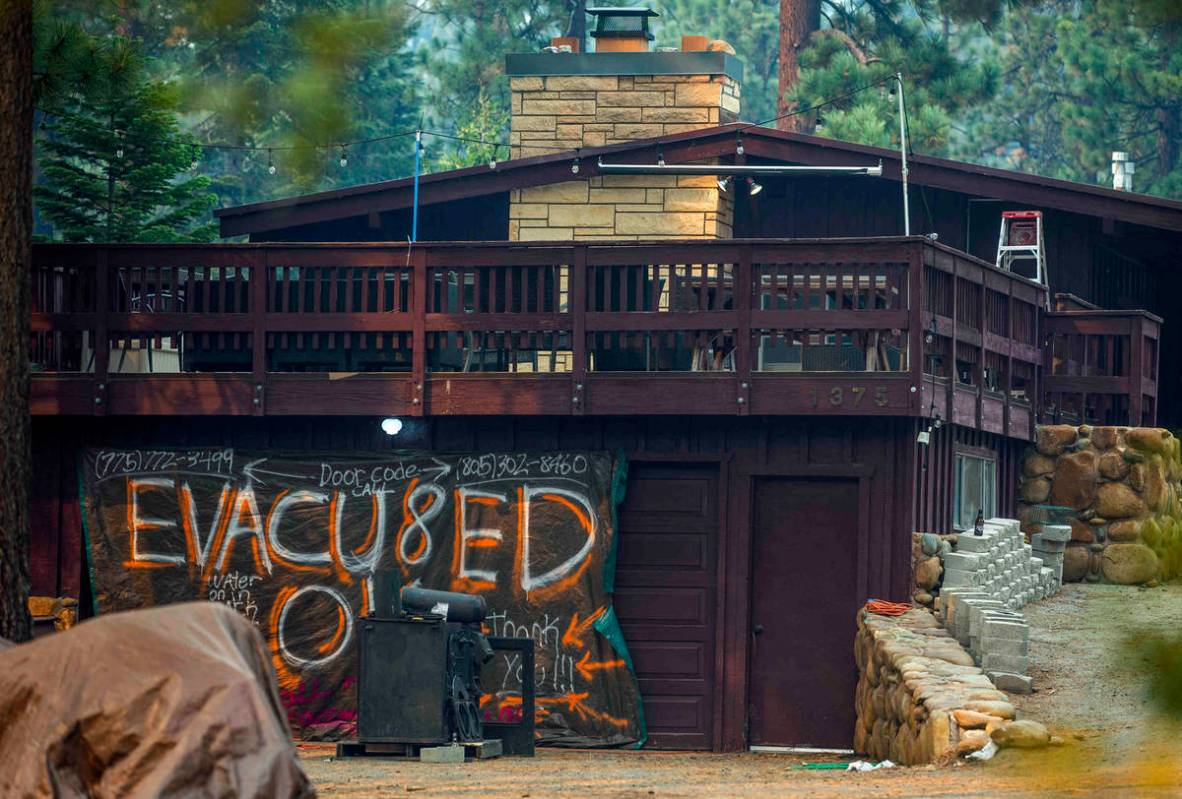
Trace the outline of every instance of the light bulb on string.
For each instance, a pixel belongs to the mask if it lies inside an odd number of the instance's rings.
[[[273,155],[272,151],[268,148],[268,173],[271,175],[276,175],[277,169],[273,161]]]
[[[663,155],[663,151],[660,149],[658,149],[658,153],[657,166],[660,167],[665,167],[666,163]]]
[[[815,122],[815,130],[820,131],[824,129],[825,123],[823,117],[818,116]]]
[[[741,156],[745,153],[745,149],[742,140],[741,135],[737,136],[736,150],[736,154]]]
[[[348,163],[348,159],[346,147],[342,145],[340,150],[340,154],[339,163],[342,168],[347,167]]]

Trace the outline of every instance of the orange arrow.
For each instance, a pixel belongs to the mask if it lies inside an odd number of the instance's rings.
[[[607,661],[589,662],[591,652],[587,651],[576,665],[576,668],[583,677],[589,681],[593,678],[593,672],[597,670],[602,670],[618,668],[624,666],[626,662],[621,659]]]
[[[605,607],[601,607],[580,623],[578,611],[574,612],[567,630],[564,634],[561,641],[563,645],[576,646],[580,648],[586,648],[581,636],[587,633],[594,621],[605,612]]]
[[[597,711],[589,706],[580,698],[571,703],[571,707],[572,711],[577,713],[581,719],[591,718],[599,721],[608,723],[621,728],[628,726],[629,722],[624,719],[619,719],[603,712]],[[575,695],[584,698],[587,694]]]

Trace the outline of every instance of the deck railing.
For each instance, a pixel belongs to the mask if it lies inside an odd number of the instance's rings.
[[[1043,288],[925,238],[684,241],[649,243],[483,243],[394,244],[36,245],[32,316],[35,413],[402,414],[850,413],[928,415],[1025,434],[1042,362],[1037,333]]]
[[[1044,315],[1043,326],[1046,337],[1043,420],[1056,423],[1152,426],[1156,424],[1160,329],[1163,320],[1143,310],[1113,311],[1094,309],[1052,311]]]

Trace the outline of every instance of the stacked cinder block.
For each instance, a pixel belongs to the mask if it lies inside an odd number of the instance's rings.
[[[1033,550],[1042,561],[1044,566],[1053,571],[1055,579],[1060,583],[1062,582],[1064,552],[1067,544],[1072,538],[1072,528],[1068,525],[1042,525],[1042,532],[1035,534],[1031,537],[1031,543]]]
[[[1065,534],[1053,526],[1045,527],[1051,533],[1033,545],[1026,544],[1017,520],[993,519],[986,523],[981,537],[969,532],[960,534],[953,551],[942,554],[943,578],[939,615],[946,629],[966,648],[999,688],[1016,692],[1029,692],[1032,680],[1027,676],[1029,629],[1019,609],[1029,602],[1055,593],[1061,584],[1063,547],[1070,536],[1070,527]]]

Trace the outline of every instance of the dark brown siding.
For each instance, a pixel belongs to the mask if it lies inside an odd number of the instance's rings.
[[[917,489],[914,496],[916,532],[953,533],[952,520],[954,496],[955,455],[958,450],[975,451],[991,454],[997,461],[997,505],[999,517],[1016,518],[1018,478],[1025,443],[987,432],[972,430],[953,425],[946,425],[931,433],[931,443],[926,446],[916,444],[914,434],[911,440],[916,452],[914,464]],[[928,425],[915,421],[915,434]]]
[[[380,433],[377,419],[351,417],[228,419],[117,418],[79,419],[61,417],[34,419],[38,496],[32,538],[36,593],[89,593],[84,576],[75,469],[78,446],[189,446],[210,444],[295,450],[372,452],[403,448],[469,450],[624,449],[635,476],[621,512],[620,611],[632,644],[652,717],[654,744],[735,750],[745,747],[750,627],[751,522],[753,484],[764,477],[822,477],[857,481],[861,522],[856,544],[845,554],[855,565],[857,595],[902,600],[908,597],[915,430],[913,420],[876,418],[872,425],[859,418],[559,418],[544,417],[422,420],[408,419],[402,435],[392,440]],[[646,618],[636,599],[646,592],[667,607],[670,596],[681,596],[701,611],[671,619]],[[708,493],[686,513],[681,527],[660,519],[668,504],[684,506],[686,482]],[[793,535],[816,535],[822,532],[802,528]],[[838,653],[835,668],[849,667]]]

